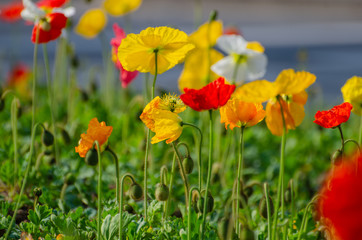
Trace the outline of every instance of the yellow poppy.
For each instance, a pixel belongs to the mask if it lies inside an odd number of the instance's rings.
[[[222,34],[223,29],[221,21],[213,21],[210,23],[208,22],[202,25],[193,33],[189,37],[189,41],[195,45],[195,49],[188,55],[185,61],[184,68],[179,78],[179,88],[182,93],[184,88],[199,89],[207,85],[208,81],[218,78],[219,76],[211,71],[210,70],[210,66],[222,59],[223,55],[219,52],[212,48],[216,43],[217,40]],[[210,79],[207,79],[210,72]],[[210,58],[210,63],[209,60],[209,56]]]
[[[189,42],[188,39],[187,34],[179,30],[168,27],[158,27],[154,28],[150,27],[137,34],[128,34],[127,37],[122,40],[118,50],[118,57],[125,70],[130,71],[150,72],[151,74],[155,74],[155,53],[157,53],[157,72],[160,74],[170,69],[183,60],[188,52],[194,48],[194,45]]]
[[[121,16],[138,9],[142,2],[142,0],[105,0],[103,4],[103,5],[105,9],[110,15],[115,16]]]
[[[93,38],[95,37],[103,30],[107,23],[107,19],[106,15],[103,10],[99,9],[90,9],[82,15],[75,29],[76,33],[86,38]]]
[[[181,119],[177,114],[187,109],[180,99],[174,95],[164,95],[163,99],[159,97],[154,98],[151,102],[147,104],[142,113],[140,118],[143,122],[149,129],[155,133],[155,136],[151,140],[152,145],[153,144],[167,139],[166,143],[170,143],[178,139],[182,132]]]
[[[278,98],[282,106],[287,129],[294,129],[300,125],[305,115],[304,110],[304,106],[307,100],[308,96],[305,89],[315,82],[315,75],[304,71],[296,72],[292,69],[288,69],[282,71],[274,82],[270,82],[265,80],[259,80],[252,82],[243,85],[235,91],[234,97],[246,102],[261,102],[268,101],[266,108],[266,123],[270,131],[275,135],[282,135],[283,131],[283,123],[280,106]]]
[[[250,127],[255,125],[264,119],[265,115],[265,112],[261,103],[256,103],[244,102],[235,98],[231,98],[224,106],[220,108],[221,123],[225,123],[226,130],[228,126],[232,131],[234,127]]]
[[[88,126],[87,133],[85,133],[81,134],[81,139],[79,142],[79,146],[75,148],[75,152],[79,153],[80,157],[85,157],[87,152],[92,148],[95,141],[99,141],[98,142],[101,148],[104,147],[107,143],[108,139],[112,132],[113,128],[112,126],[106,126],[105,122],[103,122],[99,123],[97,118],[93,118],[90,122]]]
[[[349,79],[348,79],[344,86],[341,89],[343,95],[344,101],[344,102],[348,102],[352,104],[353,106],[352,112],[353,112],[358,115],[362,115],[362,77],[355,76]]]

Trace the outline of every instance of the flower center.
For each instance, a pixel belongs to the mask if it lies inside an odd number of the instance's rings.
[[[241,64],[246,62],[248,58],[247,55],[241,54],[235,54],[236,53],[232,54],[233,57],[235,62],[237,63],[235,64]]]

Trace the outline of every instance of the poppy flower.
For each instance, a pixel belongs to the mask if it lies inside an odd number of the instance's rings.
[[[250,127],[255,125],[264,119],[265,115],[265,112],[261,103],[252,103],[244,102],[235,98],[231,98],[225,105],[220,108],[221,123],[225,123],[226,130],[228,126],[232,131],[234,127],[242,128],[240,127]]]
[[[80,139],[78,147],[75,147],[75,152],[79,153],[80,157],[85,157],[87,152],[93,147],[95,141],[99,141],[98,142],[101,148],[101,151],[107,145],[108,139],[112,132],[113,128],[112,126],[106,126],[105,122],[103,122],[99,123],[97,118],[93,118],[90,122],[88,126],[87,133],[85,133],[81,134],[81,139]]]
[[[61,34],[62,33],[62,29],[66,27],[67,19],[67,18],[64,14],[60,13],[50,13],[45,16],[45,18],[42,18],[39,23],[35,24],[33,30],[31,39],[34,44],[36,41],[36,37],[38,31],[39,33],[38,42],[36,43],[47,43],[50,41],[57,39]]]
[[[355,76],[349,79],[348,79],[344,86],[341,89],[343,96],[345,102],[350,102],[353,106],[352,112],[358,115],[362,115],[362,77]]]
[[[103,10],[99,9],[91,9],[87,11],[81,16],[81,17],[75,29],[75,32],[80,35],[86,38],[90,39],[96,37],[105,27],[107,23],[107,17]]]
[[[117,56],[118,50],[118,48],[122,41],[126,36],[126,34],[122,28],[116,23],[113,26],[115,37],[111,39],[112,53],[112,59],[116,66],[119,70],[120,74],[119,78],[122,83],[122,88],[126,88],[130,82],[136,78],[138,74],[138,71],[136,71],[130,72],[124,69]]]
[[[105,0],[103,4],[103,5],[105,9],[110,15],[115,16],[121,16],[129,13],[138,9],[142,2],[142,0]]]
[[[294,129],[302,123],[305,115],[304,110],[304,106],[307,100],[308,96],[305,89],[315,82],[316,76],[306,71],[296,72],[292,69],[288,69],[282,71],[274,82],[270,82],[265,80],[257,80],[243,85],[235,91],[234,97],[246,102],[251,102],[258,103],[268,101],[266,108],[266,123],[268,128],[272,134],[280,136],[283,134],[283,121],[279,101],[282,105],[286,126],[286,130],[290,129]]]
[[[221,21],[211,21],[203,24],[194,32],[189,36],[189,41],[196,46],[187,56],[184,64],[184,68],[179,78],[178,82],[180,91],[183,92],[184,88],[200,89],[209,83],[211,79],[217,79],[219,76],[210,70],[210,66],[223,58],[222,54],[213,48],[215,45],[217,40],[222,34],[223,25]]]
[[[361,239],[362,220],[362,187],[361,183],[362,179],[362,154],[356,154],[344,160],[342,165],[334,166],[326,180],[319,193],[321,196],[318,201],[316,209],[320,220],[327,228],[334,237],[333,239],[342,240],[352,240]]]
[[[7,81],[10,87],[11,86],[16,86],[22,83],[27,81],[30,75],[30,70],[28,66],[22,63],[18,63],[12,68],[8,76]]]
[[[137,34],[128,34],[126,38],[122,40],[121,44],[118,49],[118,57],[124,69],[131,71],[150,72],[151,74],[155,74],[155,54],[157,51],[157,72],[160,74],[170,69],[183,60],[188,52],[194,48],[194,45],[189,42],[187,34],[179,30],[168,27],[158,27],[154,28],[150,27]]]
[[[188,106],[197,111],[209,110],[213,109],[215,110],[222,106],[224,106],[230,98],[235,89],[235,85],[225,84],[225,79],[221,77],[198,90],[185,88],[184,91],[185,93],[180,96],[181,100]]]
[[[16,2],[10,3],[6,5],[2,5],[0,8],[0,19],[1,19],[8,22],[14,22],[20,19],[21,19],[21,13],[24,8],[22,2],[20,1],[18,2]]]
[[[59,8],[63,6],[64,4],[68,2],[68,0],[42,0],[38,2],[37,1],[37,6],[40,7],[48,9]]]
[[[166,95],[162,98],[158,97],[154,98],[151,102],[147,104],[142,113],[140,118],[143,122],[149,129],[155,133],[155,136],[151,140],[152,144],[165,140],[167,144],[172,142],[178,139],[182,133],[181,118],[176,114],[185,110],[185,106],[177,96],[173,95]]]
[[[256,42],[247,42],[242,36],[238,35],[222,35],[217,41],[217,46],[226,53],[229,55],[225,57],[211,66],[211,70],[217,74],[224,77],[228,80],[237,82],[250,81],[263,77],[266,71],[267,62],[267,58],[264,52],[264,48],[260,43]]]
[[[315,118],[314,123],[315,123],[325,128],[333,128],[338,126],[342,123],[346,122],[349,119],[351,111],[353,107],[351,103],[346,102],[340,105],[336,106],[335,105],[332,109],[325,111],[319,111],[315,114]]]

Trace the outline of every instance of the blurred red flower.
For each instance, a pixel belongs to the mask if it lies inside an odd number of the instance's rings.
[[[36,35],[39,27],[39,34],[38,43],[46,43],[53,40],[57,39],[61,34],[62,29],[66,27],[67,19],[64,14],[60,13],[52,13],[46,15],[45,19],[41,20],[39,23],[35,24],[33,30],[31,39],[34,44],[36,41]]]
[[[331,109],[326,111],[319,111],[315,114],[315,118],[314,123],[315,123],[325,128],[331,128],[339,126],[340,124],[345,122],[349,119],[351,111],[353,107],[350,103],[346,102],[342,104],[335,106]]]
[[[115,37],[111,39],[112,53],[112,59],[118,69],[119,71],[120,69],[120,74],[119,78],[122,83],[122,87],[125,88],[127,87],[129,83],[137,77],[138,73],[138,71],[128,71],[124,69],[117,56],[118,54],[118,49],[122,41],[126,36],[126,34],[122,28],[116,23],[113,26]]]
[[[210,83],[204,87],[198,90],[185,88],[184,91],[185,93],[180,96],[181,100],[187,105],[193,109],[199,111],[215,109],[215,110],[224,105],[225,105],[230,98],[235,89],[235,85],[225,84],[225,79],[221,77],[216,80]]]
[[[21,1],[17,1],[17,2],[10,3],[6,5],[1,6],[0,9],[0,19],[1,19],[8,22],[14,22],[22,18],[20,14],[23,9],[24,9],[23,5]]]
[[[26,65],[22,63],[18,63],[13,67],[9,73],[7,80],[9,86],[15,86],[22,82],[27,81],[29,77],[30,73],[30,70],[27,65]]]
[[[61,7],[67,2],[69,1],[67,0],[42,0],[37,3],[38,8],[39,7],[44,8],[57,8]]]
[[[321,197],[319,199],[317,206],[317,210],[320,220],[327,228],[334,237],[333,239],[344,240],[354,240],[361,239],[362,219],[362,168],[362,156],[360,153],[343,159],[343,163],[335,167],[333,171],[331,171],[320,192]]]

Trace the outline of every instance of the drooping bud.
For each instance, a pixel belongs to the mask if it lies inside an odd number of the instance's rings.
[[[192,199],[191,204],[197,214],[199,211],[197,206],[198,198],[199,200],[199,196],[198,192],[194,191],[192,193]]]
[[[337,149],[339,150],[336,150],[333,154],[331,158],[332,164],[336,165],[336,166],[340,165],[342,159],[343,153],[341,149]]]
[[[42,189],[37,187],[33,189],[33,192],[34,196],[39,197],[42,195]]]
[[[54,137],[52,133],[47,130],[44,130],[43,132],[42,141],[45,146],[49,146],[53,145],[54,141]]]
[[[68,185],[73,185],[75,183],[76,179],[77,178],[73,175],[75,174],[69,173],[65,176],[64,182]]]
[[[155,192],[155,196],[158,201],[166,201],[168,199],[169,195],[169,188],[164,184],[161,183],[157,184]]]
[[[96,149],[95,148],[91,148],[93,149],[90,149],[87,153],[85,157],[85,161],[88,165],[92,166],[96,166],[98,163],[98,154]]]
[[[208,213],[212,211],[214,206],[214,199],[211,194],[212,193],[208,192],[208,197],[207,204],[206,208],[207,212]],[[201,199],[200,197],[197,203],[198,208],[199,212],[203,213],[204,203],[204,196],[202,195]]]
[[[189,156],[187,158],[186,156],[183,160],[182,164],[186,174],[188,174],[192,173],[194,167],[194,163],[193,159]]]
[[[259,211],[260,215],[264,218],[267,218],[267,205],[266,198],[264,195],[260,201],[259,206]],[[270,211],[271,216],[273,216],[274,212],[274,207],[273,202],[271,197],[268,198]]]
[[[69,144],[71,141],[71,139],[68,132],[63,128],[61,130],[61,135],[65,144]]]
[[[142,187],[138,184],[137,183],[134,183],[130,186],[129,190],[129,194],[132,199],[136,201],[138,201],[142,199],[143,195],[143,191]]]
[[[131,214],[135,214],[136,213],[132,206],[128,204],[126,204],[123,206],[123,210]]]
[[[211,21],[215,21],[216,20],[218,16],[218,12],[216,10],[212,10],[214,11],[211,11],[209,18],[210,23]]]

